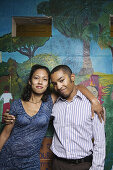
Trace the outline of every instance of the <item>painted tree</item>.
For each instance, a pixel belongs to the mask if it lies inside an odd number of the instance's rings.
[[[112,59],[113,57],[113,37],[110,36],[110,24],[109,22],[110,18],[110,14],[113,14],[113,2],[109,2],[103,9],[101,16],[98,20],[97,23],[99,26],[100,30],[99,32],[98,43],[101,48],[102,49],[110,48],[108,49],[110,49],[112,54]]]
[[[31,70],[31,66],[37,63],[42,65],[46,65],[49,69],[50,71],[56,66],[60,63],[60,58],[59,60],[58,56],[53,55],[49,54],[40,54],[38,55],[37,55],[32,58],[32,63],[30,60],[26,61],[23,63],[18,64],[17,71],[18,76],[19,74],[19,78],[23,80],[23,82],[26,82],[27,79],[30,71]],[[23,69],[24,67],[24,71],[23,73]]]
[[[13,95],[15,99],[16,98],[22,93],[20,93],[23,87],[23,82],[17,71],[18,65],[18,63],[14,60],[10,58],[7,62],[4,62],[0,63],[0,85],[1,89],[0,90],[0,94],[1,92],[3,93],[4,86],[8,85],[10,87],[10,91]]]
[[[96,1],[98,0],[61,0],[49,0],[49,2],[41,2],[37,7],[38,14],[43,14],[54,17],[53,18],[53,23],[55,28],[64,35],[64,36],[69,37],[76,39],[79,39],[83,41],[83,64],[82,69],[81,69],[79,74],[82,75],[88,74],[92,74],[94,71],[92,67],[92,63],[90,57],[90,42],[93,38],[95,41],[99,32],[99,28],[98,28],[97,24],[95,24],[102,10],[103,4],[108,0],[103,1],[103,0]]]
[[[27,56],[29,59],[33,57],[34,55],[34,54],[39,47],[43,46],[46,42],[47,41],[49,40],[49,37],[18,37],[12,38],[11,33],[7,34],[6,34],[1,37],[0,38],[0,51],[5,52],[16,52],[16,51],[22,54],[23,55]]]

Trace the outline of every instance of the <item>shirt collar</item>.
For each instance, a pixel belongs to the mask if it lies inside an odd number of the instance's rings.
[[[83,97],[83,95],[78,89],[77,92],[75,96],[74,96],[72,101],[76,98],[80,98],[82,101]],[[59,96],[57,100],[55,101],[58,102],[60,100],[64,101],[68,101],[67,100]]]

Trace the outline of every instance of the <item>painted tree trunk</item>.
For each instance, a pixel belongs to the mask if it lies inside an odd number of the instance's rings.
[[[111,50],[112,56],[113,59],[113,47],[111,46],[109,46]]]
[[[34,55],[35,52],[38,48],[38,46],[33,46],[35,47],[28,47],[18,48],[17,51],[21,54],[26,56],[30,59],[35,56]]]
[[[79,75],[81,75],[92,74],[94,71],[92,67],[92,63],[90,57],[90,42],[83,40],[83,64],[82,68],[79,73]]]

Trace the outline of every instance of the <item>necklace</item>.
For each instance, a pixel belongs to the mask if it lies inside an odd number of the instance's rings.
[[[33,102],[29,100],[28,102],[35,104],[42,102],[41,101],[41,100],[37,102]]]

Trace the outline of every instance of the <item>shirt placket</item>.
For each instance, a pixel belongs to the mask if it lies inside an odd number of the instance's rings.
[[[66,101],[66,105],[65,114],[65,120],[64,118],[65,126],[65,145],[66,155],[67,159],[69,155],[69,148],[70,146],[69,141],[70,143],[69,138],[69,118],[70,114],[69,116],[70,108],[70,103]]]

